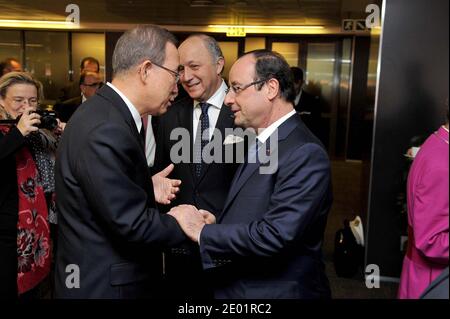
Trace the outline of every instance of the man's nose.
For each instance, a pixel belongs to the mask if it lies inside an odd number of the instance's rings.
[[[184,68],[182,73],[181,74],[181,81],[186,82],[190,81],[192,78],[192,74],[189,70],[189,68]]]
[[[234,101],[234,95],[230,90],[226,95],[224,100],[224,104],[228,106],[229,107],[231,107],[234,103],[235,99]]]

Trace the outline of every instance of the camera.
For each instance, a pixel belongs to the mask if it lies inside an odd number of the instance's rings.
[[[55,111],[47,110],[37,110],[33,112],[36,113],[40,115],[41,116],[40,120],[41,122],[37,127],[40,129],[47,129],[51,131],[53,131],[58,125],[57,116]]]
[[[57,116],[55,111],[47,110],[41,110],[39,109],[30,113],[36,113],[40,115],[41,117],[40,119],[41,123],[36,126],[40,129],[46,129],[52,131],[58,126]],[[14,120],[0,120],[0,124],[16,124],[20,121],[21,115],[20,115]]]
[[[41,122],[37,127],[40,129],[46,129],[52,131],[58,126],[57,116],[55,111],[47,110],[35,110],[37,111],[33,111],[33,113],[37,113],[41,116],[40,120]],[[17,124],[20,120],[21,116],[20,114],[16,119],[12,119],[0,120],[0,124],[13,125]]]

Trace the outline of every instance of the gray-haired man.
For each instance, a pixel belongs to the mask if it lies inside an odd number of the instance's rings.
[[[163,178],[169,173],[170,168],[157,178],[161,183],[152,183],[147,168],[143,139],[140,133],[142,127],[141,116],[164,114],[177,94],[179,58],[174,37],[167,30],[154,26],[141,26],[127,32],[119,39],[113,54],[113,79],[78,109],[67,126],[58,151],[56,173],[57,206],[59,213],[59,234],[56,261],[56,296],[60,298],[137,298],[158,296],[162,271],[161,250],[165,247],[178,244],[186,238],[172,216],[159,214],[155,201],[162,203],[170,202],[180,183]]]

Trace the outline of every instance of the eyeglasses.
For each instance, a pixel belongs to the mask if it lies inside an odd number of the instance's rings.
[[[230,91],[237,95],[249,87],[253,85],[259,84],[267,81],[269,79],[262,79],[255,81],[245,85],[241,87],[237,86],[231,86],[225,90],[226,93],[227,95]]]
[[[17,105],[21,105],[26,101],[29,106],[34,107],[38,105],[38,99],[36,98],[31,98],[27,99],[22,97],[15,97],[11,98],[13,104]]]
[[[103,86],[103,82],[98,82],[90,84],[82,83],[82,85],[90,87],[96,87],[101,88]]]
[[[154,64],[154,65],[159,67],[165,70],[175,77],[175,80],[178,85],[180,78],[180,73],[172,70],[161,65],[154,62],[151,63]]]

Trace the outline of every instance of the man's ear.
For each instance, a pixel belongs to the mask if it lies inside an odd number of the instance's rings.
[[[221,74],[224,68],[225,61],[223,57],[220,57],[217,62],[216,65],[216,72],[218,75],[222,75]]]
[[[267,97],[269,100],[273,100],[274,99],[279,95],[280,91],[280,86],[279,82],[276,78],[272,78],[267,81],[266,85],[268,89],[268,93]]]
[[[151,61],[147,60],[146,60],[140,64],[138,71],[139,70],[138,72],[140,76],[141,81],[146,81],[147,78],[149,74],[148,74],[152,65]]]

